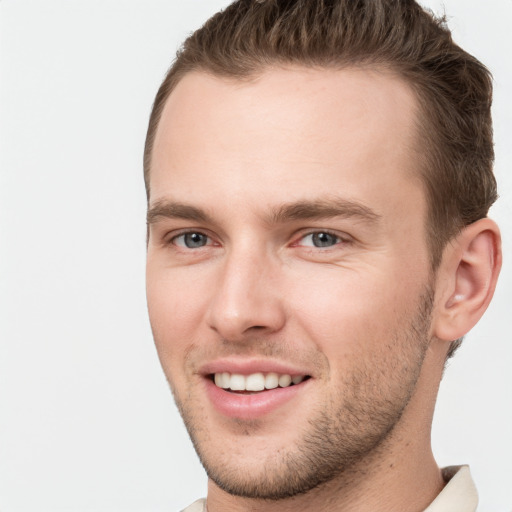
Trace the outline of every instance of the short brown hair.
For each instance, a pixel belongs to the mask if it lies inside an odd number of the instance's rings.
[[[497,196],[495,179],[492,171],[494,157],[491,120],[492,80],[489,72],[482,63],[455,44],[443,18],[438,18],[418,5],[414,0],[238,0],[211,18],[185,41],[158,92],[152,110],[147,134],[144,157],[144,172],[148,200],[150,195],[149,178],[152,149],[156,131],[166,101],[175,86],[186,73],[197,70],[219,76],[243,79],[263,72],[268,66],[293,65],[327,68],[341,68],[349,66],[377,66],[386,68],[405,80],[414,90],[419,101],[422,164],[418,168],[424,186],[428,204],[427,233],[433,269],[437,267],[446,243],[465,226],[485,216]]]

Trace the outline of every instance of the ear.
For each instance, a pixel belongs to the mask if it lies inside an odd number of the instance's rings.
[[[484,218],[468,226],[452,241],[446,247],[437,273],[436,286],[436,308],[433,325],[433,333],[439,340],[452,341],[462,337],[477,323],[487,308],[493,296],[502,261],[501,248],[501,238],[499,229],[495,222],[488,218]]]

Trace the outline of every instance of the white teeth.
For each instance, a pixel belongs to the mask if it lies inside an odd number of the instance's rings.
[[[227,389],[230,387],[230,374],[227,372],[222,372],[224,373],[220,374],[222,376],[221,381],[220,387]]]
[[[266,375],[265,380],[265,388],[268,389],[274,389],[278,387],[279,383],[279,377],[277,373],[270,373]]]
[[[231,390],[241,391],[246,390],[246,380],[244,376],[239,374],[232,374],[231,377],[230,382],[230,386]]]
[[[299,384],[304,380],[305,376],[292,376],[288,374],[282,374],[272,373],[264,374],[259,372],[245,376],[241,374],[231,374],[227,372],[223,372],[214,374],[214,381],[216,386],[225,389],[230,389],[233,391],[250,391],[255,392],[267,389],[274,389],[278,387],[287,387],[293,384]]]
[[[250,375],[246,377],[246,383],[245,388],[249,391],[261,391],[265,389],[265,376],[261,373],[256,373]]]
[[[279,386],[282,387],[286,387],[290,385],[292,381],[292,379],[290,375],[284,374],[279,377]]]
[[[214,379],[216,386],[222,388],[227,389],[231,387],[231,377],[229,373],[225,372],[221,373],[218,373],[214,375]],[[236,377],[235,379],[235,386],[237,382],[237,381]]]

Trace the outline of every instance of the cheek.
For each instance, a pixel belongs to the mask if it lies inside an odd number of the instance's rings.
[[[149,317],[155,343],[162,365],[166,368],[172,365],[178,365],[182,357],[177,357],[184,353],[197,337],[196,332],[200,326],[204,313],[205,290],[203,290],[201,280],[190,279],[182,272],[163,271],[153,268],[149,263],[146,276],[147,285],[146,289]]]
[[[325,353],[330,359],[342,361],[362,352],[378,350],[391,343],[397,331],[404,327],[415,311],[421,287],[419,283],[405,283],[396,276],[368,271],[358,272],[351,270],[342,270],[327,276],[318,276],[313,280],[303,281],[300,288],[294,289],[295,305],[289,305],[295,310],[294,317],[301,327],[316,344],[318,349]]]

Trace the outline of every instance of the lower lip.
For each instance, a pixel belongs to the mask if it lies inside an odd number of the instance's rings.
[[[301,383],[284,388],[277,388],[253,394],[241,394],[230,392],[216,386],[210,378],[206,378],[206,389],[208,397],[218,411],[225,416],[245,420],[250,420],[259,418],[274,411],[293,399],[305,389],[311,379],[307,379]]]

